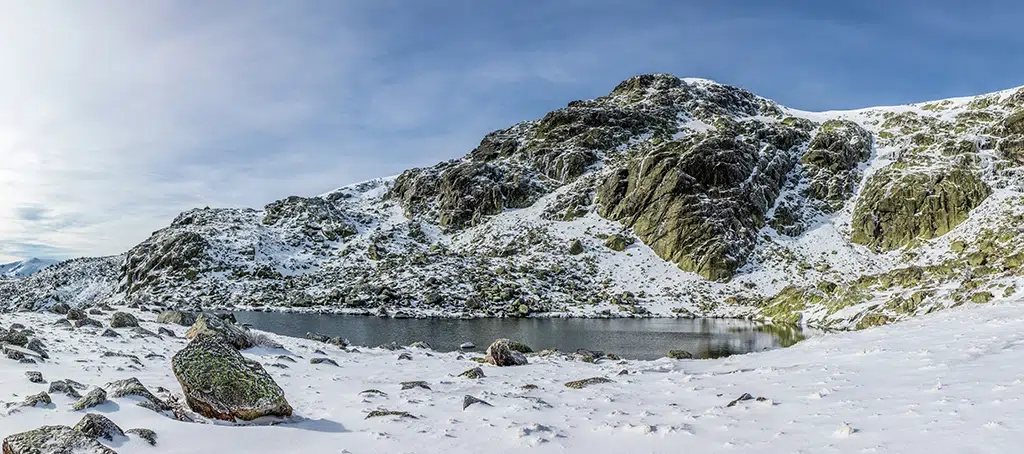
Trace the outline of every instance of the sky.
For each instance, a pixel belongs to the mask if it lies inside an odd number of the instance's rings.
[[[341,186],[465,155],[487,132],[540,116],[573,100],[602,96],[632,74],[661,73],[707,78],[743,87],[796,109],[826,110],[897,104],[984,93],[1024,85],[1024,34],[1018,33],[1024,2],[928,0],[833,2],[814,1],[546,0],[348,1],[344,0],[179,2],[155,0],[34,1],[0,0],[0,261],[37,256],[57,259],[122,253],[169,223],[178,212],[195,207],[258,207],[290,195],[315,195]]]

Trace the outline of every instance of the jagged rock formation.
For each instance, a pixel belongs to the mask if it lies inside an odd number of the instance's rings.
[[[159,310],[173,308],[196,313],[211,309],[246,307],[319,308],[370,315],[511,316],[554,315],[611,316],[751,316],[841,328],[867,327],[966,302],[991,301],[1012,293],[1024,246],[1017,241],[1013,219],[1024,216],[1024,89],[906,106],[817,113],[792,110],[740,88],[663,74],[632,77],[598,99],[575,101],[542,117],[490,133],[465,157],[350,186],[315,197],[289,197],[256,209],[194,209],[181,214],[168,226],[122,256],[64,262],[20,280],[0,280],[0,301],[5,309],[58,310],[115,299]]]

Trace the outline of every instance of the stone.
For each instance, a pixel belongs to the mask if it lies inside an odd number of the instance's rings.
[[[335,366],[339,366],[337,362],[332,359],[328,358],[320,357],[310,358],[310,364],[316,365],[319,364],[326,364]]]
[[[45,383],[42,373],[37,371],[28,371],[24,373],[31,383],[39,383],[37,384]]]
[[[493,405],[485,401],[470,395],[465,395],[463,401],[463,410],[465,411],[470,405],[478,404],[490,407]]]
[[[172,409],[168,404],[156,396],[149,390],[135,377],[132,377],[127,379],[110,382],[103,386],[109,398],[119,398],[127,396],[133,396],[138,397],[152,404],[153,407],[163,411]]]
[[[483,370],[479,367],[475,367],[464,372],[458,375],[461,377],[465,377],[471,379],[479,379],[485,377]]]
[[[613,380],[603,377],[593,377],[585,379],[573,381],[565,383],[565,387],[573,389],[582,389],[591,385],[609,383],[613,383]]]
[[[73,321],[73,325],[75,328],[79,328],[87,326],[98,328],[103,328],[103,324],[99,321],[91,318],[85,317],[87,318],[78,319]]]
[[[62,315],[66,315],[69,311],[71,309],[69,305],[65,303],[56,303],[50,307],[50,311],[56,314]]]
[[[48,392],[52,394],[63,394],[74,399],[79,399],[82,397],[75,387],[72,386],[63,380],[51,381]]]
[[[387,393],[384,392],[376,389],[366,389],[368,390],[361,391],[359,394],[364,396],[377,395],[384,397],[387,397]]]
[[[421,389],[431,390],[431,389],[427,382],[423,381],[410,381],[406,382],[401,382],[401,390],[407,390],[417,388],[423,388]]]
[[[196,322],[196,318],[195,314],[178,310],[167,310],[158,314],[157,319],[157,323],[166,324],[175,324],[188,327],[192,325]]]
[[[248,333],[241,327],[233,323],[224,320],[212,314],[202,313],[197,317],[195,322],[188,331],[183,335],[188,339],[195,339],[201,337],[218,337],[222,339],[230,345],[239,350],[247,349],[254,346]]]
[[[417,417],[407,412],[402,411],[380,410],[375,410],[368,413],[365,419],[368,419],[382,417],[387,417],[391,416],[401,418],[418,419]]]
[[[3,454],[116,454],[116,452],[105,446],[95,439],[81,432],[66,426],[44,426],[37,429],[8,436],[3,440],[2,449]]]
[[[412,360],[413,358],[411,354],[407,352],[403,352],[398,356],[397,360]]]
[[[581,254],[585,251],[584,247],[582,243],[579,239],[574,239],[571,243],[568,249],[568,253],[571,255],[577,255]]]
[[[134,429],[129,429],[124,433],[136,436],[144,440],[152,446],[156,445],[157,436],[155,432],[149,429],[141,428],[132,428]]]
[[[118,438],[126,436],[124,431],[108,418],[102,415],[94,413],[87,413],[73,429],[83,433],[93,438],[99,438],[113,441]]]
[[[102,332],[100,336],[103,337],[114,338],[121,337],[121,335],[113,329],[107,328]]]
[[[430,344],[424,341],[418,341],[409,345],[409,348],[423,349],[427,350],[431,350],[432,348]]]
[[[9,329],[4,329],[0,328],[0,343],[13,345],[23,347],[27,345],[29,341],[29,338],[19,330],[12,327]]]
[[[486,351],[485,361],[490,364],[501,367],[526,365],[528,362],[525,356],[521,353],[510,348],[511,341],[507,339],[498,339],[491,344]]]
[[[71,321],[75,321],[83,319],[87,317],[86,313],[80,309],[72,308],[67,311],[66,315],[66,319]]]
[[[124,312],[115,312],[111,317],[110,324],[111,328],[139,327],[139,323],[137,318],[131,314]]]
[[[45,392],[41,392],[34,395],[29,396],[24,399],[21,404],[22,407],[34,407],[42,405],[48,405],[52,404],[52,400],[49,394]]]
[[[266,416],[287,417],[292,415],[292,408],[286,399],[283,391],[259,363],[245,358],[230,344],[219,336],[199,336],[172,357],[172,369],[181,386],[188,406],[194,411],[206,417],[230,421],[238,419],[247,421]]]
[[[101,405],[107,401],[107,395],[104,389],[96,387],[98,388],[94,388],[83,397],[73,404],[72,408],[76,411],[79,411]]]
[[[25,345],[25,349],[32,351],[38,354],[39,357],[43,359],[49,359],[49,356],[46,350],[44,345],[41,340],[37,338],[33,338]]]
[[[670,350],[667,355],[668,358],[675,359],[692,359],[693,355],[689,352],[684,350]]]
[[[159,327],[157,331],[159,335],[164,335],[170,337],[177,337],[175,332],[168,328],[164,327]]]

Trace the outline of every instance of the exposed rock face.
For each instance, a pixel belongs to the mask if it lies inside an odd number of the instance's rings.
[[[486,352],[485,361],[490,364],[501,367],[512,366],[518,366],[527,364],[528,362],[525,356],[518,351],[512,349],[510,346],[512,342],[507,339],[498,339],[489,346]]]
[[[661,257],[709,279],[721,280],[730,278],[746,261],[755,244],[757,232],[765,223],[765,215],[778,196],[787,174],[796,163],[796,146],[807,140],[807,133],[779,122],[772,124],[757,120],[727,123],[720,130],[669,142],[631,160],[626,167],[611,173],[599,187],[597,197],[601,215],[632,228],[637,235]]]
[[[895,167],[882,169],[870,178],[858,200],[852,222],[853,232],[851,240],[882,250],[889,250],[906,245],[917,239],[931,239],[947,233],[967,218],[971,210],[984,201],[991,191],[974,170],[960,166],[937,169],[932,172],[907,172]]]
[[[808,144],[808,150],[799,158],[810,184],[806,193],[813,199],[825,202],[822,206],[824,212],[832,212],[841,208],[853,193],[855,184],[861,179],[856,167],[871,156],[873,141],[871,134],[861,126],[849,120],[830,120],[823,123],[817,130],[814,136]]]
[[[187,403],[192,410],[206,417],[225,420],[251,420],[265,416],[287,417],[292,415],[292,408],[287,401],[282,390],[258,362],[244,358],[233,346],[216,336],[202,336],[192,341],[172,358],[173,372],[181,385]]]
[[[38,429],[9,436],[3,440],[3,454],[41,454],[45,453],[60,454],[116,454],[116,452],[106,447],[90,436],[66,426],[43,426]]]

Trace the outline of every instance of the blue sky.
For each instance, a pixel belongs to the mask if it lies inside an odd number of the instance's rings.
[[[120,253],[167,224],[179,211],[198,206],[259,206],[290,194],[313,195],[339,186],[466,154],[486,132],[541,115],[572,100],[606,95],[621,79],[640,73],[665,72],[739,85],[792,107],[817,110],[896,104],[988,92],[1024,84],[1024,37],[1017,31],[1024,7],[1020,2],[954,1],[617,1],[595,0],[539,1],[223,1],[213,2],[61,1],[31,2],[0,0],[0,153],[0,260],[31,256],[63,257]]]

